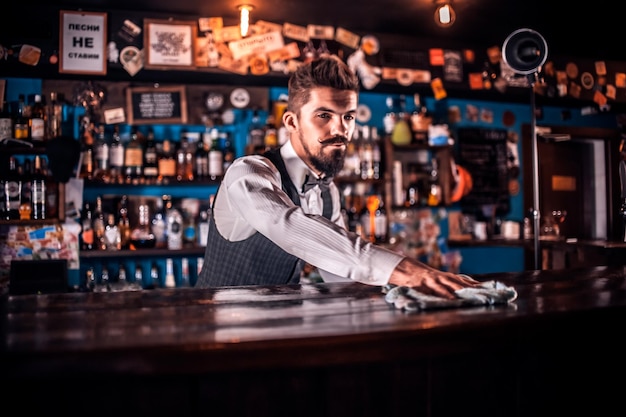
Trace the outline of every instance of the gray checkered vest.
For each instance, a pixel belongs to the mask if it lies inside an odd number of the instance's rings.
[[[196,283],[195,287],[206,287],[254,285],[295,284],[299,282],[304,261],[286,252],[263,235],[257,232],[245,240],[232,242],[225,239],[220,235],[215,225],[214,216],[211,216],[203,266]],[[288,175],[282,158],[278,149],[263,154],[274,164],[281,174],[282,188],[296,205],[300,205],[300,199],[298,191]]]

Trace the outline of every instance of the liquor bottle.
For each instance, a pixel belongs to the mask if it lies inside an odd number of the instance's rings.
[[[430,174],[428,195],[427,204],[430,206],[437,206],[441,203],[442,195],[441,185],[439,183],[438,162],[436,158],[431,159],[431,165],[432,163]]]
[[[115,216],[112,212],[107,215],[107,222],[105,226],[104,237],[105,246],[106,250],[113,251],[119,251],[121,248],[121,240],[120,231],[118,226],[115,221]]]
[[[118,219],[117,223],[118,229],[120,236],[120,249],[128,249],[130,244],[130,234],[131,230],[128,209],[129,211],[128,202],[128,195],[123,195],[120,199],[118,203]]]
[[[126,145],[124,151],[124,180],[126,184],[138,184],[142,178],[143,172],[143,156],[144,152],[142,143],[141,142],[138,130],[134,127],[131,136],[131,140]]]
[[[378,133],[378,129],[375,127],[371,127],[370,134],[371,138],[372,150],[372,179],[380,179],[382,170],[382,157],[381,152],[380,139]]]
[[[4,181],[5,209],[5,220],[16,220],[20,218],[19,209],[21,204],[22,190],[22,180],[18,168],[18,159],[14,156],[10,156],[9,161],[9,169]]]
[[[115,124],[111,143],[109,147],[109,155],[108,160],[110,176],[110,183],[123,183],[124,161],[125,152],[124,145],[121,140],[119,126]]]
[[[108,139],[106,137],[104,124],[100,124],[98,127],[94,147],[94,159],[95,163],[94,174],[94,178],[98,181],[105,182],[109,182],[109,156],[110,152]]]
[[[103,209],[103,204],[101,196],[97,196],[95,206],[93,213],[93,221],[92,226],[94,233],[94,249],[99,250],[106,250],[107,246],[105,240],[105,234],[106,222],[105,215]]]
[[[189,259],[187,258],[182,258],[181,261],[181,274],[179,286],[180,287],[186,288],[191,287],[190,277],[189,264]]]
[[[223,153],[219,141],[219,133],[216,128],[211,131],[211,146],[209,150],[208,157],[209,179],[214,180],[223,175]]]
[[[32,213],[32,180],[33,176],[31,159],[25,158],[22,165],[18,167],[18,172],[20,173],[21,187],[21,192],[19,210],[19,220],[30,220]]]
[[[147,288],[153,289],[157,289],[161,287],[160,275],[158,266],[156,262],[152,262],[150,272],[151,283],[149,287]]]
[[[188,210],[184,209],[182,212],[183,216],[183,246],[192,247],[196,245],[197,235],[196,218],[195,214]]]
[[[143,173],[145,180],[148,184],[155,184],[157,180],[159,172],[158,169],[158,161],[157,148],[153,130],[151,128],[148,133],[144,155],[143,169]]]
[[[29,124],[29,120],[26,113],[26,107],[25,98],[24,94],[19,94],[18,101],[13,121],[13,138],[22,140],[27,141],[30,137]]]
[[[155,248],[167,248],[167,227],[166,214],[171,206],[171,197],[168,195],[163,195],[161,199],[156,201],[155,213],[152,219],[151,218],[152,231],[155,237]]]
[[[209,177],[209,172],[208,170],[209,166],[208,155],[211,143],[211,135],[207,127],[207,131],[203,133],[201,146],[197,147],[195,155],[195,175],[197,179],[205,179]]]
[[[276,148],[278,145],[278,141],[277,130],[275,124],[275,120],[274,116],[270,114],[267,118],[265,127],[264,142],[265,150]]]
[[[128,287],[127,273],[126,268],[123,263],[119,263],[118,269],[117,280],[111,282],[111,291],[114,292],[127,291]]]
[[[30,133],[32,141],[42,143],[45,139],[46,131],[45,122],[46,124],[45,107],[40,94],[34,94],[34,100],[31,106],[30,129]]]
[[[192,151],[192,147],[187,137],[183,136],[181,139],[180,144],[176,152],[176,179],[180,182],[186,182],[193,181],[194,177],[194,155]]]
[[[9,107],[8,102],[5,100],[2,105],[2,108],[0,112],[0,141],[7,139],[12,138],[13,134],[13,119]]]
[[[59,99],[57,92],[50,92],[50,100],[45,104],[46,134],[46,139],[51,139],[62,136],[63,110],[63,106]]]
[[[138,291],[139,290],[143,290],[144,287],[143,272],[142,266],[138,263],[135,265],[134,276],[134,280],[131,284],[129,289]]]
[[[177,208],[172,205],[166,213],[167,233],[167,248],[171,250],[178,250],[183,248],[183,217],[181,213]]]
[[[91,180],[94,175],[94,124],[90,122],[87,118],[84,118],[82,123],[81,152],[81,157],[80,178]]]
[[[166,265],[165,286],[167,288],[172,288],[176,287],[176,284],[174,270],[173,259],[171,258],[167,258],[166,261]]]
[[[150,210],[148,204],[142,201],[138,207],[138,222],[136,226],[131,229],[130,236],[130,244],[132,249],[154,248],[156,244],[156,238],[154,233],[152,232]]]
[[[197,223],[197,242],[198,246],[202,247],[206,247],[208,239],[210,214],[210,208],[204,207],[200,207]]]
[[[373,151],[372,140],[370,134],[370,126],[364,125],[361,130],[361,145],[359,149],[359,157],[361,165],[361,179],[369,179],[373,178]]]
[[[264,141],[265,133],[264,128],[260,121],[258,110],[254,110],[251,120],[248,132],[247,145],[246,144],[245,154],[247,155],[256,154],[261,154],[264,150]]]
[[[31,218],[38,220],[45,219],[46,217],[47,194],[46,181],[46,176],[43,170],[41,161],[42,159],[40,155],[36,155],[34,159],[34,170],[31,181],[31,197],[32,211]]]
[[[235,148],[231,139],[230,134],[226,132],[222,132],[221,135],[222,144],[223,160],[223,168],[222,173],[224,174],[226,171],[234,161],[236,157],[236,153]]]
[[[98,284],[97,282],[94,292],[107,292],[111,291],[110,283],[110,279],[108,267],[104,264],[101,271],[100,280]]]
[[[93,267],[89,267],[86,271],[85,276],[84,291],[87,292],[94,292],[97,285],[96,277],[94,268]]]
[[[80,243],[82,251],[90,251],[95,249],[94,244],[94,239],[95,239],[93,227],[93,214],[90,202],[86,201],[83,205],[83,208],[81,212],[81,226]]]
[[[158,158],[158,172],[159,170],[158,179],[158,183],[168,183],[176,178],[176,164],[175,151],[173,148],[169,139],[165,139],[162,144],[161,152]]]

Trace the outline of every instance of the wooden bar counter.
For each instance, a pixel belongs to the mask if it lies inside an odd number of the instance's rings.
[[[622,400],[625,391],[626,351],[626,266],[482,275],[479,280],[499,280],[518,289],[518,299],[509,305],[405,313],[386,304],[380,288],[353,283],[312,284],[211,289],[168,289],[134,292],[6,296],[2,298],[1,346],[2,404],[4,409],[57,415],[280,416],[507,416],[623,415]]]

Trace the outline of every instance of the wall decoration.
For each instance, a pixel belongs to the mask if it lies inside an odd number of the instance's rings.
[[[142,87],[128,88],[126,94],[126,104],[129,124],[180,123],[187,123],[187,106],[186,91],[184,86],[176,86],[172,87],[160,87],[156,88],[146,87]]]
[[[60,25],[59,40],[60,50],[59,73],[106,75],[106,68],[107,13],[60,10]]]
[[[149,69],[193,69],[195,65],[194,62],[195,53],[194,52],[195,40],[197,32],[197,25],[195,21],[160,20],[157,19],[144,19],[144,49],[145,59],[144,68]]]

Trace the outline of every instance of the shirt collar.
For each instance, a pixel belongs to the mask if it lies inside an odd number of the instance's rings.
[[[317,175],[313,173],[300,157],[296,153],[289,139],[280,149],[281,155],[285,164],[286,169],[293,183],[300,192],[300,187],[305,181],[306,175],[311,175],[317,178]]]

